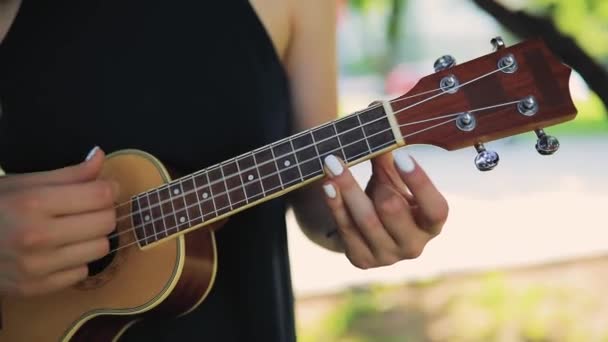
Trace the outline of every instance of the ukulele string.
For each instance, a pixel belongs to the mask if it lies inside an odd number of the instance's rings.
[[[442,93],[436,94],[418,102],[414,103],[399,110],[393,113],[396,117],[400,113],[426,102],[448,93],[447,91],[443,91]],[[457,90],[467,85],[489,76],[497,72],[498,72],[507,67],[502,67],[485,74],[477,77],[464,83],[458,85],[449,90]]]
[[[318,159],[320,157],[313,157],[302,161],[298,161],[293,165],[282,170],[270,173],[259,178],[242,184],[245,186],[253,184],[254,182],[261,181],[271,176],[280,175],[280,173],[293,168],[298,167],[302,164]],[[392,128],[388,128],[352,142],[350,143],[329,151],[330,153],[335,152],[370,138],[376,135],[385,133],[393,129]],[[403,124],[398,127],[401,127],[417,124],[449,117],[460,115],[463,112],[459,112],[427,119]],[[227,195],[241,186],[237,186],[235,187],[226,189],[226,191],[214,194],[208,198],[199,202],[203,203],[214,200],[220,196]],[[520,101],[513,101],[500,104],[475,109],[468,111],[471,113],[518,103]],[[157,222],[169,217],[161,214],[161,216],[142,223],[132,229],[142,228],[146,224]],[[142,214],[141,210],[123,216],[116,220],[118,222],[124,219],[131,218],[133,214]],[[197,205],[200,205],[197,203],[185,206],[182,210],[187,210]],[[228,206],[220,208],[215,208],[216,213],[222,210],[228,209],[233,210]],[[355,159],[368,153],[367,151],[351,157]],[[248,198],[232,204],[237,205],[249,199]],[[378,147],[382,148],[385,145],[395,143],[390,141]],[[172,200],[158,202],[159,204],[163,204]],[[310,176],[312,174],[302,175],[302,178]],[[182,194],[189,194],[193,191],[187,191]],[[267,190],[272,191],[279,187],[277,187]],[[171,229],[176,228],[180,225],[168,228]],[[156,204],[150,207],[151,208],[156,207]],[[119,235],[123,232],[117,234]]]
[[[286,155],[295,155],[295,153],[309,148],[318,144],[335,138],[354,130],[365,127],[386,118],[383,116],[378,118],[357,127],[352,128],[333,136],[317,141],[312,144],[301,147]],[[269,163],[276,163],[276,157],[270,160],[239,171],[212,182],[206,184],[209,188],[213,185],[218,184],[228,178],[241,175],[247,171],[254,170]],[[291,137],[287,137],[275,142],[252,151],[233,158],[225,162],[234,161],[249,154],[253,155],[256,151],[264,149],[283,142],[289,139],[294,139],[302,135],[312,133],[313,128]],[[502,67],[477,77],[464,83],[457,85],[452,89],[458,89],[464,86],[500,71],[507,67]],[[448,92],[444,91],[441,93],[437,94],[418,102],[397,111],[393,113],[394,116],[425,102],[447,93]],[[379,107],[384,103],[380,103],[334,121],[335,122],[319,125],[317,128],[328,126],[347,119],[353,115]],[[168,187],[173,183],[181,182],[181,180],[188,177],[193,178],[205,172],[213,166],[202,170],[171,181],[171,182],[157,188],[159,189]],[[411,96],[389,101],[390,104],[443,89],[436,89],[416,94]],[[122,207],[132,205],[132,199],[114,206],[115,210]],[[147,208],[149,209],[171,201],[172,199],[161,201]],[[118,217],[117,221],[130,218],[134,212]],[[149,192],[143,192],[132,197],[136,197]],[[183,196],[193,191],[179,194]],[[136,213],[142,213],[140,208]],[[194,193],[198,190],[195,185]],[[219,163],[220,170],[223,163]],[[435,120],[433,118],[426,120]]]
[[[152,224],[154,229],[154,222],[162,220],[170,216],[163,215],[152,220],[119,232],[111,235],[107,238],[113,238],[135,230],[144,228],[145,224]],[[403,137],[406,138],[433,129],[456,120],[458,118],[452,118],[434,125],[419,130],[406,135]],[[507,106],[515,104],[521,101],[511,101],[500,104],[488,106],[467,111],[472,113],[494,108]],[[167,228],[166,226],[164,231],[156,232],[151,235],[136,241],[136,242],[143,241],[150,238],[165,233],[168,237],[168,232],[174,229],[179,229],[179,225],[178,225]],[[450,117],[455,117],[463,113],[461,112],[452,114],[444,115],[431,119],[422,120],[422,122],[427,122],[432,120]],[[238,186],[221,193],[215,194],[205,201],[214,199],[222,195],[226,195],[230,192],[240,187]],[[290,168],[298,166],[300,164],[318,159],[318,157],[314,157],[297,163]],[[222,210],[233,210],[229,205],[215,210],[216,213]],[[264,179],[271,176],[277,175],[281,172],[275,172],[264,176],[257,180]],[[394,141],[390,141],[379,146],[381,148],[394,144]],[[182,209],[187,212],[189,208],[199,205],[200,204],[196,203],[185,207]],[[379,134],[389,132],[393,128],[389,128],[374,134]],[[366,151],[353,157],[353,160],[369,152]],[[399,127],[403,127],[418,123],[416,122],[399,125]],[[334,149],[328,152],[335,152],[349,145],[344,145],[343,147]],[[368,138],[362,138],[350,144],[354,144],[363,141]],[[232,205],[241,203],[247,199],[232,204]],[[187,223],[189,224],[193,221],[189,219]],[[268,190],[271,191],[277,188],[275,188]],[[309,176],[309,174],[301,177]],[[202,211],[200,215],[204,215]]]
[[[119,251],[120,250],[124,248],[129,247],[140,242],[145,240],[151,237],[155,237],[161,233],[164,233],[162,232],[158,232],[148,237],[140,239],[139,240],[135,234],[136,239],[135,240],[124,245],[118,247],[109,251],[108,254]],[[432,128],[427,127],[418,131],[411,133],[407,135],[409,137],[414,135],[428,130]],[[439,124],[433,126],[433,128],[443,125],[456,120],[456,118],[452,119],[450,119],[443,122]],[[131,228],[133,229],[124,230],[127,231],[132,231],[136,228]],[[165,234],[169,231],[164,231]]]

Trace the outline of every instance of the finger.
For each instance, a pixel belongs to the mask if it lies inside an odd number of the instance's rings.
[[[99,148],[95,147],[89,153],[83,162],[78,164],[69,166],[55,170],[29,173],[16,175],[10,175],[1,179],[0,184],[0,190],[11,190],[19,188],[43,185],[57,185],[83,182],[93,180],[98,177],[102,167],[105,156],[104,152]]]
[[[81,265],[76,267],[51,274],[41,279],[31,280],[14,288],[11,292],[24,296],[31,296],[44,294],[56,291],[67,287],[73,285],[86,278],[88,274],[88,269],[86,265]]]
[[[420,229],[412,215],[410,206],[405,198],[393,188],[385,184],[380,184],[374,188],[372,196],[373,202],[379,217],[383,225],[389,234],[396,242],[399,249],[398,256],[402,259],[410,259],[418,257],[426,244],[431,238],[428,233]]]
[[[100,238],[69,245],[28,257],[22,261],[20,267],[22,268],[21,273],[32,276],[41,277],[63,270],[73,268],[81,265],[85,265],[106,255],[109,251],[109,240],[106,238]]]
[[[374,257],[361,234],[355,227],[351,217],[344,206],[342,198],[334,183],[328,181],[323,185],[323,189],[326,195],[326,202],[330,208],[337,225],[339,234],[344,244],[346,255],[354,266],[365,269],[373,266]]]
[[[36,197],[39,202],[40,209],[50,214],[53,214],[58,216],[63,215],[78,214],[91,211],[95,211],[112,208],[119,195],[118,183],[112,180],[100,180],[102,179],[83,183],[63,185],[46,186],[36,190]]]
[[[394,158],[392,153],[384,153],[371,159],[372,171],[373,178],[369,181],[376,183],[381,183],[392,184],[395,189],[411,203],[413,197],[395,166]]]
[[[395,162],[399,170],[403,180],[413,195],[418,206],[416,210],[416,219],[420,227],[426,230],[432,235],[438,234],[446,220],[449,210],[447,202],[443,196],[437,189],[424,171],[405,150],[398,150],[394,152]]]
[[[116,227],[116,214],[114,208],[76,215],[72,215],[60,217],[52,220],[48,226],[44,227],[36,227],[35,232],[29,232],[30,236],[28,237],[32,247],[38,248],[51,247],[57,247],[98,238],[104,237],[111,233]]]
[[[388,235],[376,213],[373,203],[361,188],[341,161],[333,155],[330,155],[325,158],[325,165],[331,177],[332,182],[337,185],[337,189],[341,194],[344,203],[353,220],[375,256],[377,257],[381,256],[385,253],[390,253],[396,250],[396,242]]]

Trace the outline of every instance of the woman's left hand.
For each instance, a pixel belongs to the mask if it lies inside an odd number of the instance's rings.
[[[412,259],[419,256],[428,242],[439,234],[448,216],[448,205],[446,200],[433,184],[421,167],[403,149],[390,153],[383,154],[372,159],[372,176],[364,192],[342,161],[334,156],[328,156],[325,160],[328,178],[323,185],[327,201],[337,225],[347,258],[355,266],[362,269],[390,265],[405,259]]]

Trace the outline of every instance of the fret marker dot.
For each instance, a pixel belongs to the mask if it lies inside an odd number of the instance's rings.
[[[179,189],[174,189],[173,193],[176,195],[180,193]]]
[[[202,195],[204,199],[208,198],[208,196],[209,196],[207,192],[204,192],[206,193],[202,193],[204,194]]]
[[[251,181],[255,178],[254,177],[253,175],[249,175],[247,179],[250,181]]]
[[[184,223],[186,221],[185,217],[181,216],[183,217],[179,217],[181,218],[179,219],[181,223]]]
[[[291,164],[289,160],[285,160],[284,165],[285,166],[287,167],[291,165],[289,164]]]
[[[144,219],[146,220],[144,221],[149,221],[150,220],[150,216],[149,215],[145,215]]]

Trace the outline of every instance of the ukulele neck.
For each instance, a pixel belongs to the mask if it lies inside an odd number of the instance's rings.
[[[144,247],[177,234],[220,220],[240,211],[292,191],[324,176],[323,159],[330,154],[337,156],[350,166],[405,144],[395,120],[390,103],[385,102],[339,119],[299,133],[175,180],[132,198],[132,220],[140,246]]]

